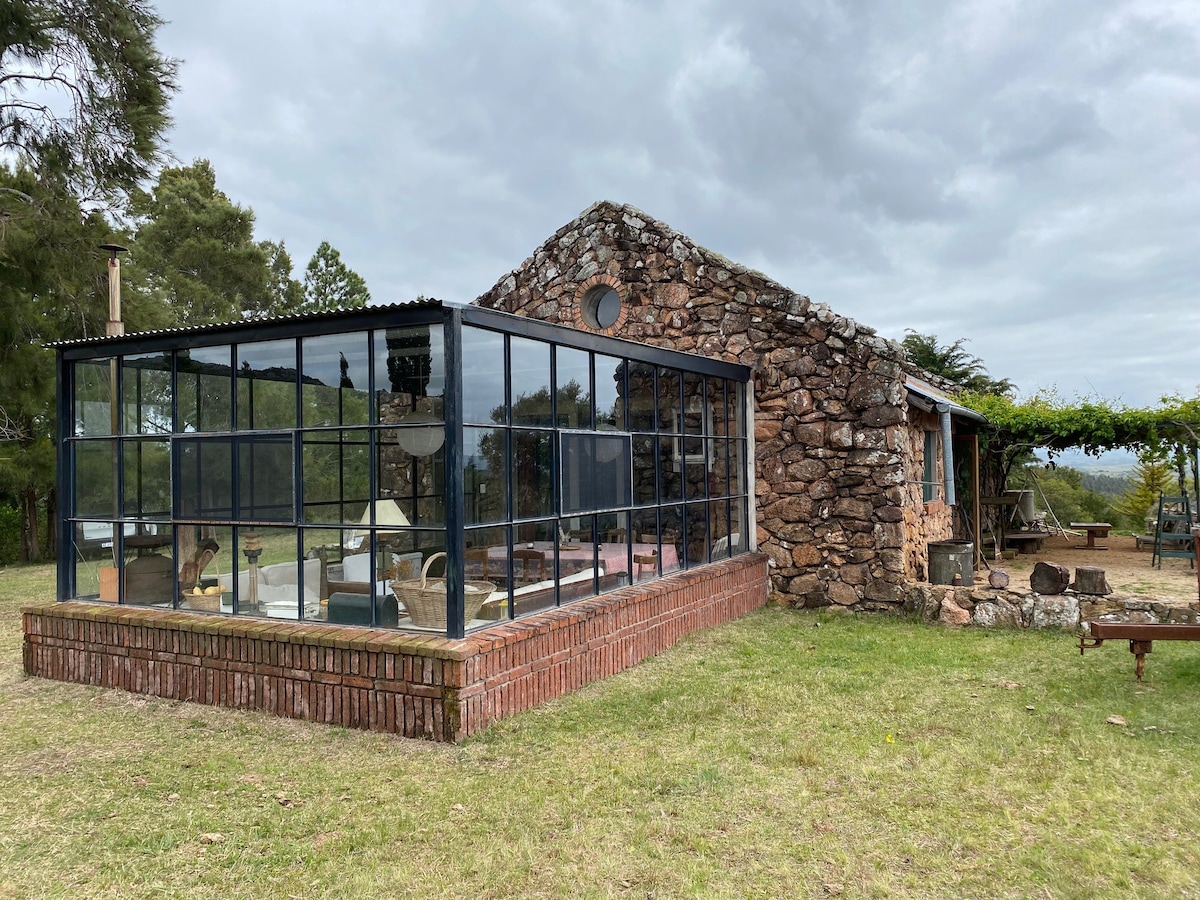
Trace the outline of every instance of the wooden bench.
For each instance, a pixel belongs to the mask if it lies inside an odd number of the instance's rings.
[[[1146,624],[1089,622],[1092,643],[1087,643],[1088,639],[1087,635],[1080,635],[1079,644],[1082,656],[1085,650],[1101,646],[1106,639],[1128,639],[1130,652],[1135,655],[1135,673],[1138,681],[1142,680],[1144,672],[1145,655],[1151,652],[1153,640],[1200,641],[1200,624]]]
[[[1003,535],[1005,548],[1013,548],[1019,553],[1040,552],[1043,548],[1044,542],[1048,534],[1044,532],[1008,532]]]

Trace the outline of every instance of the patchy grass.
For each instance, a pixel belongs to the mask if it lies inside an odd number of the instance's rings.
[[[52,568],[0,569],[0,897],[632,897],[1200,897],[1200,816],[1194,784],[1200,773],[1200,719],[1196,714],[1200,656],[1192,644],[1156,644],[1145,685],[1133,681],[1131,657],[1120,642],[1080,657],[1070,634],[948,631],[898,619],[835,617],[773,609],[693,637],[658,659],[495,727],[457,748],[31,679],[20,674],[19,603],[52,595]],[[1128,721],[1124,727],[1104,723],[1114,713]]]

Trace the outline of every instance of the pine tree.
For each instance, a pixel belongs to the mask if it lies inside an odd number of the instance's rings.
[[[315,312],[362,307],[370,301],[370,294],[363,278],[343,263],[339,252],[327,241],[322,241],[307,266],[304,282],[305,301],[301,312]]]
[[[1144,447],[1138,454],[1138,461],[1133,470],[1131,486],[1113,506],[1115,512],[1125,520],[1126,526],[1142,531],[1146,517],[1156,509],[1160,493],[1170,493],[1173,482],[1173,469],[1166,450]]]

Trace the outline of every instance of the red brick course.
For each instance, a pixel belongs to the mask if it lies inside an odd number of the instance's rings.
[[[457,741],[497,720],[621,671],[668,648],[690,632],[727,622],[767,603],[767,556],[750,554],[571,604],[468,635],[464,640],[352,627],[227,618],[188,612],[76,602],[23,607],[24,669],[30,675],[214,705],[265,711],[281,716],[445,741]]]

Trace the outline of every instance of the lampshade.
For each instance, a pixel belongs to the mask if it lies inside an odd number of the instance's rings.
[[[387,498],[373,501],[365,510],[359,524],[365,526],[370,526],[372,507],[374,511],[374,520],[376,525],[381,533],[386,533],[390,530],[381,526],[393,526],[392,532],[397,528],[407,527],[411,524],[394,499]],[[360,529],[355,532],[355,537],[364,537],[369,533],[365,530]]]
[[[445,439],[445,429],[440,419],[426,412],[414,411],[401,418],[397,424],[405,427],[396,429],[396,440],[398,445],[409,454],[416,457],[422,457],[430,455],[442,447]],[[410,427],[416,425],[425,427]]]

